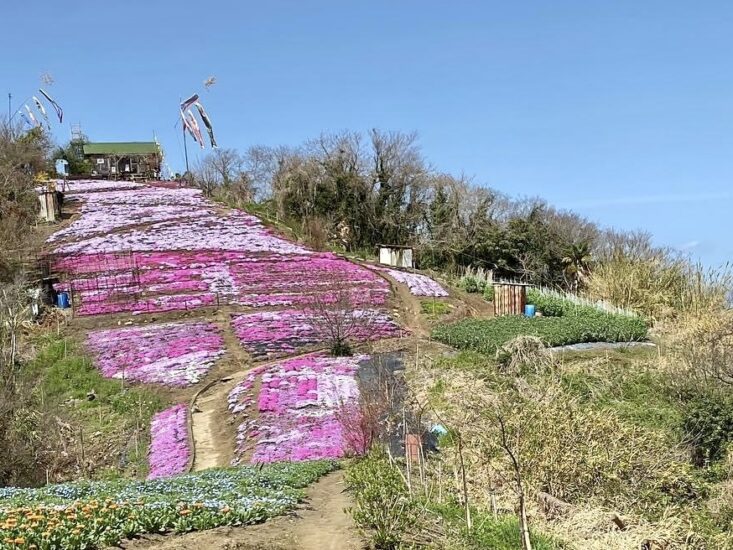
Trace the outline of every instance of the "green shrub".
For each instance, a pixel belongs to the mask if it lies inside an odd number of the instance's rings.
[[[724,395],[720,392],[707,392],[702,394],[696,394],[685,405],[683,425],[683,430],[690,438],[693,449],[693,461],[696,465],[701,466],[724,458],[728,444],[733,438],[733,399],[728,395]]]
[[[355,506],[349,510],[357,525],[368,533],[375,548],[382,549],[393,549],[399,546],[406,532],[417,524],[417,503],[411,499],[401,473],[391,464],[383,450],[375,447],[368,455],[355,462],[347,468],[345,477],[347,488],[353,492]]]
[[[469,293],[478,293],[480,290],[480,281],[476,278],[472,276],[467,275],[460,278],[460,285],[463,290]]]
[[[589,307],[581,307],[572,315],[553,317],[542,317],[528,318],[520,316],[507,316],[489,319],[469,319],[454,323],[437,327],[433,332],[433,336],[436,340],[460,349],[469,349],[493,355],[499,347],[520,335],[529,335],[539,337],[546,346],[559,346],[579,343],[596,342],[623,342],[644,340],[647,335],[647,324],[640,318],[621,315],[608,314]]]
[[[487,301],[493,302],[494,298],[495,292],[494,286],[491,284],[487,284],[483,292],[483,298]]]
[[[531,287],[527,292],[527,303],[535,305],[537,311],[548,317],[559,317],[570,311],[578,306],[569,301]]]

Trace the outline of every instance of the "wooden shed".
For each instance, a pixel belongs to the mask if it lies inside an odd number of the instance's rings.
[[[503,282],[494,282],[494,316],[513,315],[523,315],[527,301],[526,295],[528,284],[523,283]]]
[[[141,180],[156,179],[160,177],[162,161],[162,152],[160,146],[155,142],[100,142],[96,143],[87,143],[83,145],[84,158],[91,163],[92,175],[112,179]]]

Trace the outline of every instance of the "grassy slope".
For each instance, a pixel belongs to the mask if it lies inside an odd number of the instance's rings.
[[[70,427],[60,429],[71,451],[66,468],[76,468],[75,463],[81,460],[81,441],[84,440],[85,472],[77,472],[95,477],[116,476],[120,474],[142,476],[147,472],[147,449],[149,441],[149,426],[152,415],[165,406],[162,398],[153,391],[139,387],[127,387],[123,391],[120,380],[104,378],[94,366],[90,358],[72,341],[53,334],[48,334],[37,339],[38,355],[24,368],[24,375],[36,381],[39,402],[46,417],[58,417]],[[96,396],[93,400],[88,400],[87,395],[93,391]]]
[[[613,410],[622,418],[637,425],[649,428],[663,430],[672,436],[678,434],[683,418],[683,413],[680,402],[670,394],[664,375],[651,365],[657,354],[656,350],[638,348],[625,350],[615,350],[598,354],[585,352],[564,354],[560,357],[563,364],[562,382],[568,391],[590,407]]]
[[[465,526],[464,509],[456,505],[445,505],[441,506],[433,506],[432,510],[439,515],[448,524],[453,527],[453,539],[467,550],[480,550],[484,549],[501,550],[521,550],[519,522],[515,516],[503,515],[495,518],[493,514],[472,510],[473,528],[469,530]],[[562,543],[537,531],[537,529],[532,529],[530,536],[534,550],[555,550],[564,547]]]
[[[679,447],[679,465],[689,465],[689,456],[684,450],[688,448],[690,435],[684,423],[687,416],[689,403],[679,391],[680,381],[672,379],[658,364],[657,350],[645,348],[601,352],[578,352],[562,354],[559,367],[555,372],[536,375],[528,374],[528,380],[540,385],[543,380],[558,379],[570,398],[576,398],[582,407],[616,415],[624,422],[631,426],[657,433],[669,442],[670,447]],[[712,513],[707,504],[708,498],[719,492],[726,474],[722,471],[723,463],[717,463],[708,468],[693,468],[689,479],[697,494],[694,498],[680,500],[664,494],[648,494],[649,498],[658,498],[659,510],[667,506],[671,514],[688,522],[690,531],[698,541],[714,541],[726,531],[724,515]],[[463,369],[476,373],[490,385],[500,387],[507,382],[506,376],[498,373],[493,360],[484,354],[471,351],[464,351],[454,356],[441,358],[439,365],[442,369]],[[645,519],[653,521],[662,519],[654,513]],[[625,512],[632,517],[637,513],[630,509]]]

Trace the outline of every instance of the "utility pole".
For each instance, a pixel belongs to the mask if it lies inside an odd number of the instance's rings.
[[[10,123],[11,115],[11,107],[12,95],[9,91],[8,96],[8,123]]]

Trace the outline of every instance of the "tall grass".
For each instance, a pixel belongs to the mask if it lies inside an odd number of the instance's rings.
[[[529,303],[552,300],[562,302],[568,302],[580,307],[590,307],[606,313],[613,314],[631,316],[638,316],[638,313],[631,309],[622,307],[605,300],[588,297],[565,291],[551,289],[542,287],[539,287],[528,290],[527,299]]]
[[[467,292],[472,293],[484,293],[486,289],[492,287],[494,282],[493,271],[484,269],[480,267],[475,268],[468,266],[459,272],[458,281],[458,286]]]
[[[611,303],[618,307],[636,312],[654,322],[677,317],[682,314],[697,314],[714,309],[725,308],[728,303],[728,296],[733,280],[733,273],[727,264],[720,268],[707,269],[666,251],[656,251],[645,257],[635,257],[623,254],[615,254],[596,265],[587,283],[585,293],[588,298]]]

